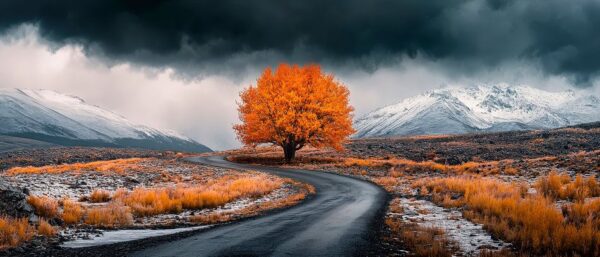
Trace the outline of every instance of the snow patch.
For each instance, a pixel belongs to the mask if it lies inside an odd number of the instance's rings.
[[[474,256],[478,254],[481,249],[502,249],[511,245],[498,239],[492,238],[490,234],[485,231],[481,225],[470,222],[462,217],[462,213],[456,210],[445,209],[436,205],[431,202],[423,200],[417,200],[402,198],[400,204],[403,209],[402,218],[404,222],[412,223],[416,223],[421,226],[430,227],[436,227],[444,230],[448,238],[456,242],[463,253],[469,256]]]
[[[97,246],[130,241],[154,237],[174,234],[183,232],[200,230],[211,227],[213,225],[206,225],[204,226],[199,226],[182,228],[168,229],[140,229],[126,230],[102,231],[102,234],[95,237],[91,237],[90,239],[78,239],[71,241],[67,241],[60,245],[61,247],[70,248],[79,248]]]

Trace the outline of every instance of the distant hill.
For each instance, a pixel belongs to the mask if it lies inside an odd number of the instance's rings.
[[[206,152],[211,150],[207,147],[191,139],[172,131],[158,129],[134,123],[119,115],[96,106],[90,105],[78,97],[70,96],[47,90],[4,89],[0,89],[0,135],[5,135],[24,138],[66,146],[95,146],[118,147],[130,147],[160,150],[169,150],[195,152]]]
[[[414,97],[408,98],[396,104],[378,109],[356,120],[354,125],[356,132],[354,138],[375,137],[382,137],[400,135],[451,134],[458,134],[474,132],[523,130],[532,129],[546,129],[567,126],[589,122],[600,121],[600,99],[595,96],[580,94],[573,91],[551,92],[524,86],[518,86],[497,85],[495,86],[481,86],[465,88],[458,88],[436,89]]]
[[[0,135],[0,153],[10,151],[34,148],[44,148],[56,146],[55,144],[26,138],[15,137]]]

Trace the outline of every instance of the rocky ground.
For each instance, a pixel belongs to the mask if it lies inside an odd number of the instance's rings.
[[[547,156],[556,156],[581,151],[590,151],[600,149],[600,123],[592,123],[573,127],[549,130],[519,131],[457,135],[442,135],[352,140],[347,146],[348,152],[344,155],[363,158],[376,157],[389,157],[404,158],[417,161],[433,160],[437,162],[453,165],[470,161],[514,159],[526,159]]]

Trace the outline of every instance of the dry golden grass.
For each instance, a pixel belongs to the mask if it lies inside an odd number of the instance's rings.
[[[44,196],[34,196],[32,195],[27,197],[27,202],[34,207],[36,214],[42,217],[49,218],[54,218],[58,216],[58,202],[54,199]]]
[[[4,249],[14,247],[32,239],[35,234],[35,228],[29,224],[27,218],[20,218],[18,219],[6,217],[0,217],[0,249]]]
[[[105,206],[97,207],[92,208],[88,209],[86,217],[84,223],[90,225],[108,228],[125,227],[129,226],[133,224],[133,217],[130,208],[121,204],[116,203],[112,203]]]
[[[191,222],[206,224],[210,224],[230,221],[236,219],[257,215],[266,211],[295,205],[306,198],[307,194],[313,194],[316,192],[313,186],[296,182],[290,179],[285,179],[287,183],[295,184],[301,191],[282,199],[278,199],[271,201],[266,201],[255,205],[251,205],[238,211],[232,212],[214,214],[204,215],[198,215],[190,217]]]
[[[545,196],[554,199],[563,199],[575,201],[582,201],[587,198],[600,196],[600,186],[594,176],[584,179],[581,175],[577,175],[573,181],[567,174],[560,174],[553,170],[548,176],[541,177],[536,181],[535,186],[536,189]]]
[[[376,177],[378,178],[373,178],[373,182],[382,186],[387,190],[390,191],[394,188],[393,187],[397,186],[399,182],[397,178],[393,177]]]
[[[359,167],[382,168],[386,168],[390,167],[393,172],[392,176],[398,176],[403,172],[413,173],[426,172],[440,172],[458,174],[470,174],[474,173],[490,175],[502,173],[509,175],[517,175],[519,171],[514,167],[510,166],[513,162],[512,160],[477,162],[468,162],[456,165],[448,165],[439,163],[432,161],[423,161],[419,162],[406,159],[391,158],[383,159],[371,159],[345,158],[344,161],[336,162],[343,167]]]
[[[102,189],[96,189],[90,194],[89,198],[90,202],[96,203],[107,202],[111,199],[110,192]]]
[[[80,204],[70,200],[66,199],[62,201],[63,208],[62,217],[63,221],[67,224],[78,224],[82,219],[84,215],[85,211],[83,207]]]
[[[30,174],[58,174],[68,172],[83,172],[87,171],[100,172],[108,172],[123,173],[128,170],[138,171],[142,169],[138,164],[145,159],[141,158],[129,158],[127,159],[120,159],[105,161],[97,161],[84,163],[80,163],[56,165],[51,165],[39,167],[28,166],[26,167],[16,167],[9,169],[6,173],[7,175]]]
[[[444,231],[438,228],[430,227],[422,227],[415,224],[409,224],[393,218],[387,218],[385,222],[387,226],[391,231],[394,239],[399,241],[402,246],[407,248],[410,252],[410,256],[426,257],[437,256],[448,257],[453,256],[454,248],[450,241],[446,237]]]
[[[232,220],[232,218],[231,214],[227,213],[212,213],[214,214],[203,215],[199,215],[193,216],[189,218],[190,222],[192,222],[204,224],[213,224],[226,222]]]
[[[432,161],[418,162],[406,159],[399,159],[395,158],[385,159],[365,159],[351,158],[347,158],[343,161],[343,165],[347,167],[355,166],[366,167],[395,167],[399,166],[403,167],[405,171],[416,171],[425,169],[432,171],[438,171],[442,172],[447,171],[448,167],[447,165],[440,164]]]
[[[133,213],[138,216],[149,216],[166,213],[178,213],[185,209],[197,209],[218,207],[237,199],[245,197],[258,197],[269,193],[283,185],[284,180],[278,178],[274,179],[262,174],[254,174],[249,176],[236,178],[227,176],[214,180],[205,185],[191,186],[181,186],[166,188],[137,188],[130,192],[122,191],[115,193],[114,199],[123,203],[132,208]]]
[[[517,169],[513,167],[505,167],[504,169],[504,173],[507,175],[517,175],[519,173],[518,169]]]
[[[464,214],[466,218],[485,224],[486,229],[517,246],[522,250],[533,254],[596,256],[600,253],[600,220],[594,211],[600,203],[592,202],[586,205],[572,204],[566,207],[566,216],[556,209],[551,200],[541,195],[527,195],[525,186],[503,182],[494,179],[473,177],[454,177],[452,178],[440,178],[421,180],[415,183],[416,187],[425,186],[432,194],[435,202],[452,206],[462,206],[466,207]],[[460,194],[461,198],[448,201],[447,194]]]
[[[57,232],[56,228],[55,228],[44,219],[40,219],[38,227],[38,234],[41,235],[49,237],[54,236],[58,233]]]

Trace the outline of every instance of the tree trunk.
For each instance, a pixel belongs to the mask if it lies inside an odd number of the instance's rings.
[[[296,150],[296,145],[293,143],[287,143],[282,146],[284,151],[285,162],[288,163],[292,163],[290,162],[294,159]]]

